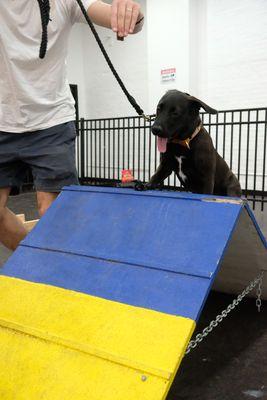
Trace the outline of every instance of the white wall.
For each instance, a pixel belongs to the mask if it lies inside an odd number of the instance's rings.
[[[200,17],[201,23],[198,27],[201,39],[196,42],[203,57],[200,68],[196,73],[197,77],[196,81],[197,85],[198,96],[205,99],[207,103],[220,110],[225,109],[233,109],[257,107],[266,107],[267,103],[267,4],[266,0],[205,0],[200,11]],[[256,129],[256,125],[244,125],[242,129],[240,181],[243,188],[247,185],[251,190],[254,186],[254,174],[256,165],[256,189],[261,190],[264,171],[263,165],[264,155],[264,145],[265,128],[263,124]],[[234,155],[237,154],[233,159],[233,170],[237,171],[238,160],[237,151],[240,146],[237,125],[233,129],[233,138],[229,134],[226,138],[226,147],[230,149],[230,143],[233,139]],[[256,155],[255,148],[256,134],[258,138],[258,150]],[[264,113],[259,113],[258,120],[264,120]],[[223,126],[219,130],[219,137],[223,138]],[[250,119],[256,119],[256,114],[251,112]],[[244,122],[248,116],[245,112],[242,117]],[[249,139],[249,150],[247,154],[247,143]],[[229,163],[228,156],[225,160]],[[238,123],[239,115],[236,120]]]
[[[267,0],[205,0],[203,9],[206,14],[206,24],[202,25],[200,34],[204,37],[205,41],[199,43],[205,60],[199,73],[200,96],[204,97],[212,104],[220,109],[244,108],[266,106],[267,100]]]
[[[148,110],[151,114],[155,112],[156,105],[160,98],[167,90],[176,88],[188,92],[190,67],[189,60],[189,0],[168,0],[163,3],[162,0],[147,0],[147,16],[146,20],[147,30],[148,78],[149,105]],[[177,75],[175,81],[166,82],[162,83],[160,73],[162,69],[174,68],[176,68]]]
[[[85,80],[84,56],[82,43],[83,33],[83,24],[76,24],[73,28],[72,32],[70,36],[69,47],[69,55],[67,60],[68,72],[68,77],[69,83],[78,85],[79,111],[80,116],[83,117],[87,114],[87,105],[86,107],[87,99],[87,95],[85,89],[84,78]]]

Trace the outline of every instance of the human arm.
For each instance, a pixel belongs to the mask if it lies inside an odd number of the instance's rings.
[[[136,2],[132,0],[113,0],[111,5],[98,0],[89,6],[88,11],[87,10],[89,16],[95,24],[111,29],[115,32],[117,32],[118,36],[122,38],[127,36],[129,34],[133,34],[138,32],[142,29],[144,18],[140,5]]]

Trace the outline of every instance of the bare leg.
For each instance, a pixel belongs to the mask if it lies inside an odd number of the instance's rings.
[[[38,210],[40,217],[42,217],[55,199],[56,199],[59,193],[53,193],[37,191],[37,200]]]
[[[4,188],[0,190],[0,242],[5,246],[11,250],[15,250],[19,244],[21,240],[23,240],[27,234],[27,231],[23,225],[23,223],[18,219],[14,213],[9,210],[6,206],[8,198],[10,192],[10,188]]]

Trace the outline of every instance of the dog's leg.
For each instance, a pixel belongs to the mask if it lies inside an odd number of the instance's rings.
[[[198,173],[198,193],[205,194],[213,194],[214,192],[215,179],[216,167],[216,157],[215,153],[211,152],[209,153],[211,154],[205,154],[205,152],[203,156],[199,150],[199,153],[197,154],[195,162]]]
[[[199,193],[206,194],[213,194],[214,190],[214,185],[215,179],[214,175],[209,175],[211,176],[207,176],[203,177],[202,183],[201,186],[201,191],[200,189]]]
[[[240,184],[238,180],[234,174],[233,173],[229,180],[227,186],[226,190],[227,194],[227,196],[234,197],[241,197],[242,195],[242,190]]]
[[[173,171],[172,164],[169,159],[165,158],[163,158],[154,175],[150,178],[149,182],[145,185],[146,189],[153,189],[160,185],[160,184],[164,182],[164,181],[172,172]]]

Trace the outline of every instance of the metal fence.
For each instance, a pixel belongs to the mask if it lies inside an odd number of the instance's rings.
[[[77,151],[77,166],[81,184],[109,185],[120,181],[122,169],[131,169],[136,179],[147,182],[156,169],[161,157],[157,150],[155,137],[151,134],[151,124],[140,117],[123,117],[119,118],[112,118],[85,120],[81,119],[78,124]],[[237,176],[241,184],[244,196],[252,202],[252,206],[259,205],[262,211],[267,200],[267,190],[266,186],[267,174],[266,160],[267,142],[267,108],[255,108],[251,109],[241,109],[220,111],[216,116],[205,113],[201,114],[203,124],[212,137],[214,145],[217,150]],[[182,190],[179,181],[173,173],[165,182],[165,187],[174,190]]]

